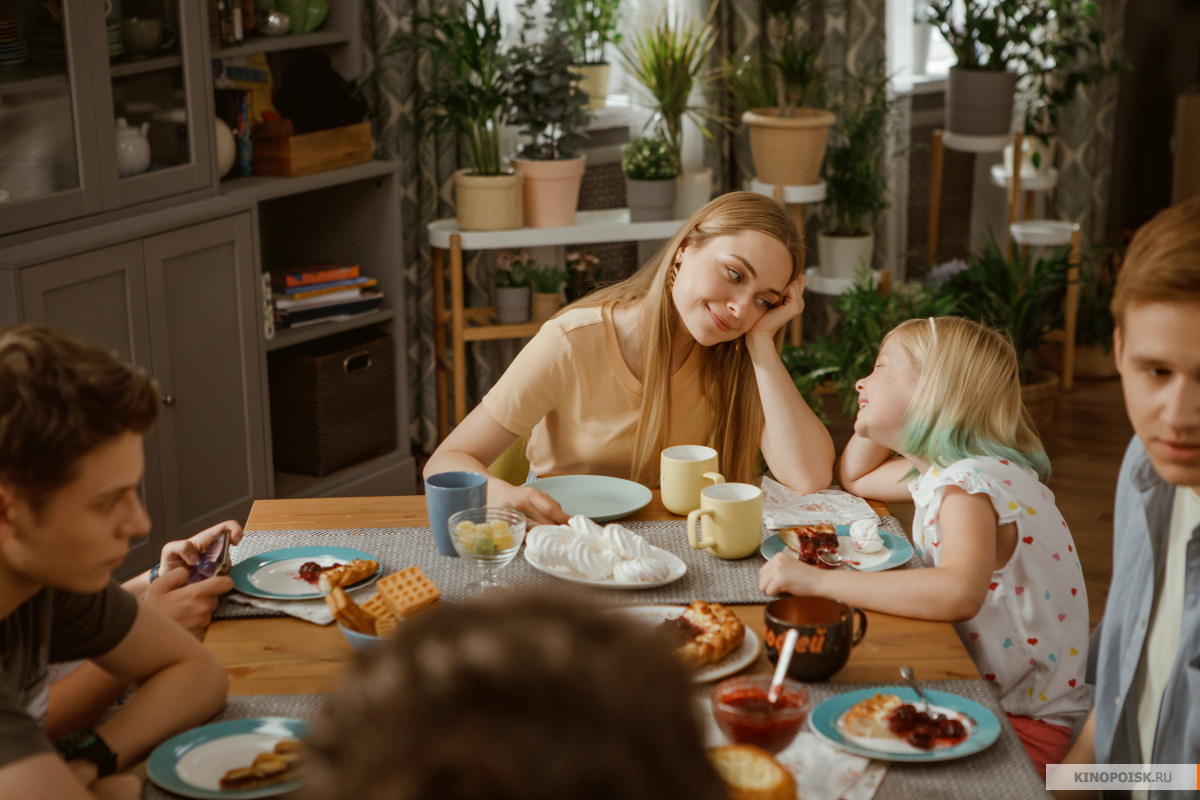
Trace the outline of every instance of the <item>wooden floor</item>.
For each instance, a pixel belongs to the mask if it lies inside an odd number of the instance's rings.
[[[1102,615],[1112,568],[1113,502],[1120,463],[1133,431],[1126,416],[1118,380],[1077,380],[1072,392],[1060,394],[1052,431],[1042,436],[1052,463],[1053,474],[1049,484],[1079,550],[1087,588],[1091,623],[1093,628]],[[847,419],[835,416],[831,428],[839,454],[851,432]],[[908,530],[911,525],[911,507],[891,507]]]

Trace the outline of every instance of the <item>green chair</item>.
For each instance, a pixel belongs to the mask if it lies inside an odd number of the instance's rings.
[[[528,476],[530,465],[526,455],[527,437],[519,437],[489,466],[488,471],[493,475],[513,485],[519,486],[525,483]]]

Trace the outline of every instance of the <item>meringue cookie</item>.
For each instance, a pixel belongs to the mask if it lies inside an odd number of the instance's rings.
[[[526,548],[538,562],[546,567],[560,571],[570,571],[569,552],[570,544],[575,538],[574,533],[564,526],[543,525],[531,529],[526,535]]]
[[[850,523],[850,537],[853,547],[859,552],[866,554],[877,553],[885,547],[878,531],[878,522],[874,519],[860,519]]]
[[[653,557],[637,558],[620,562],[613,569],[613,579],[622,583],[646,583],[664,580],[669,576],[670,572],[669,566],[663,560]]]
[[[623,526],[614,523],[606,526],[603,530],[603,538],[615,552],[624,559],[632,559],[650,556],[651,552],[648,544],[641,535],[635,534]]]
[[[571,517],[566,525],[578,535],[583,536],[602,537],[602,530],[600,526],[590,518],[581,514]]]
[[[604,580],[612,575],[613,568],[620,559],[607,545],[601,538],[588,536],[577,536],[571,543],[569,551],[569,559],[571,567],[588,579],[595,580]]]

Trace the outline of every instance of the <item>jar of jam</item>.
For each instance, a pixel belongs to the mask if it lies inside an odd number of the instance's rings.
[[[727,738],[736,743],[756,745],[772,753],[779,753],[793,741],[808,715],[811,706],[808,693],[800,684],[786,679],[778,697],[773,704],[767,698],[772,677],[763,674],[730,678],[718,684],[712,691],[711,700],[714,717],[718,725]]]

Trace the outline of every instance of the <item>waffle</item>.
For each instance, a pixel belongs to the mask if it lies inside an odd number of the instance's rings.
[[[440,592],[418,566],[414,565],[380,579],[377,584],[378,590],[395,616],[402,619],[429,605],[440,598]]]
[[[346,628],[362,634],[374,635],[376,628],[375,618],[365,611],[339,587],[335,587],[324,597],[333,614],[334,618]]]
[[[380,636],[388,636],[394,630],[398,620],[389,607],[381,594],[376,593],[359,606],[375,619],[375,635]]]

